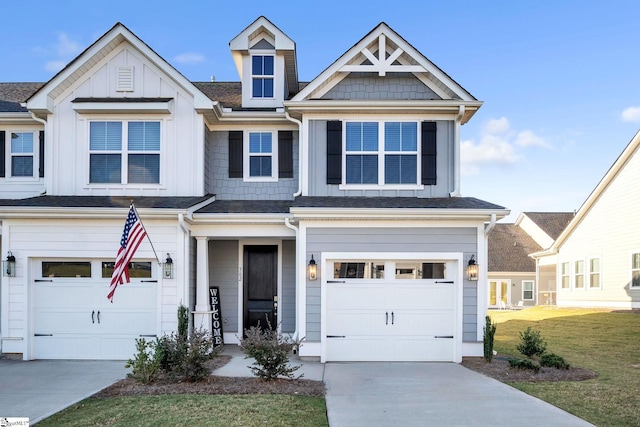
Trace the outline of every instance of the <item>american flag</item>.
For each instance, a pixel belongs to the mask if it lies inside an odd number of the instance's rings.
[[[133,204],[131,204],[124,228],[120,243],[120,247],[118,251],[107,298],[112,302],[116,287],[121,284],[130,282],[128,266],[138,247],[145,237],[146,232],[136,211]]]

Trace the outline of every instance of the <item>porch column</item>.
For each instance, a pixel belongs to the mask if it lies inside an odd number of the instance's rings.
[[[196,236],[197,248],[197,253],[196,294],[196,305],[194,313],[194,326],[196,329],[201,328],[209,332],[212,331],[211,307],[209,301],[209,271],[208,248],[208,237],[204,236]]]

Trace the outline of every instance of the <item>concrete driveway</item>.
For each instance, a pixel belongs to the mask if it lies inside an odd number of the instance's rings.
[[[389,426],[536,426],[591,426],[591,424],[553,406],[497,381],[453,363],[327,363],[325,367],[324,380],[327,386],[326,402],[330,427]]]
[[[117,381],[124,378],[129,370],[124,368],[125,361],[80,361],[56,360],[16,361],[0,359],[0,419],[6,417],[28,417],[31,425],[95,393]]]

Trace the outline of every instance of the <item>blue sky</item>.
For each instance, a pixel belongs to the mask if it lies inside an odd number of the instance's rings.
[[[300,81],[310,81],[383,20],[484,104],[469,123],[462,127],[462,194],[496,203],[513,210],[507,221],[514,221],[521,211],[570,211],[577,210],[640,127],[640,5],[637,1],[611,0],[607,2],[571,1],[418,1],[414,0],[374,1],[228,1],[112,1],[100,3],[67,0],[2,3],[3,22],[0,26],[0,81],[46,81],[119,20],[192,81],[208,81],[213,74],[218,81],[239,81],[227,43],[261,14],[268,18],[296,42]]]

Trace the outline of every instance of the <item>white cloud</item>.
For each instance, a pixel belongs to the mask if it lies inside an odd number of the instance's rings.
[[[550,144],[543,138],[535,134],[530,130],[525,130],[518,133],[515,140],[516,144],[522,147],[530,147],[534,146],[546,148],[551,148]]]
[[[54,73],[60,71],[65,66],[77,55],[82,51],[82,44],[77,41],[71,39],[69,35],[64,32],[59,32],[54,44],[46,48],[41,47],[37,47],[33,50],[42,55],[51,56],[55,58],[47,61],[44,66],[46,71]]]
[[[71,39],[66,33],[62,32],[58,34],[57,45],[56,43],[55,49],[58,55],[65,58],[74,56],[81,52],[82,50],[81,44]]]
[[[621,117],[622,115],[622,120],[628,122],[640,122],[640,107],[632,106],[627,108],[622,112]]]
[[[530,130],[517,131],[512,129],[507,117],[501,117],[497,119],[490,119],[483,127],[477,140],[472,139],[461,142],[461,163],[463,175],[472,175],[480,173],[480,165],[509,165],[517,163],[522,157],[518,152],[518,147],[525,148],[533,147],[552,148],[547,141]]]
[[[51,61],[47,61],[45,64],[45,70],[52,73],[56,73],[63,69],[66,65],[67,65],[68,61],[60,60],[53,60]]]
[[[193,52],[186,52],[181,54],[174,57],[174,62],[182,64],[191,65],[201,63],[205,61],[205,56],[201,54]]]

